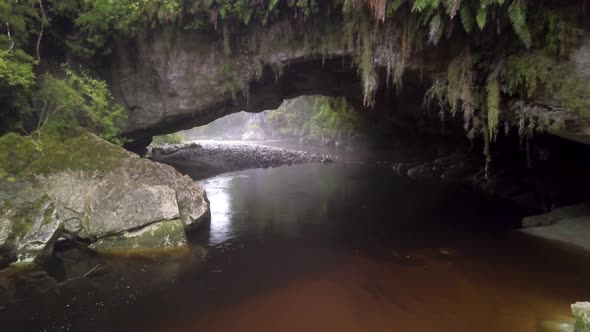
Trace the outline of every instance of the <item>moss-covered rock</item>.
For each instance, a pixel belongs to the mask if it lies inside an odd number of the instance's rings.
[[[141,251],[153,249],[171,249],[186,246],[187,241],[184,224],[181,220],[175,220],[156,223],[135,231],[126,232],[122,234],[103,238],[93,244],[89,247],[99,252],[110,253]]]
[[[30,183],[35,187],[46,193],[55,203],[60,216],[66,221],[66,225],[77,225],[78,229],[68,226],[68,230],[86,237],[100,237],[147,225],[160,220],[171,220],[179,217],[188,227],[197,223],[206,213],[208,204],[203,189],[188,177],[183,176],[171,167],[144,159],[117,146],[109,143],[91,134],[83,132],[79,135],[63,140],[57,135],[44,135],[37,141],[14,134],[7,135],[1,139],[0,145],[10,150],[12,146],[23,147],[24,151],[17,151],[0,155],[0,164],[7,174]],[[14,160],[19,167],[11,165]]]
[[[84,132],[63,140],[59,136],[44,134],[37,140],[13,134],[0,137],[0,206],[5,207],[0,214],[0,256],[11,256],[21,261],[29,261],[49,250],[63,228],[73,235],[91,240],[101,239],[101,246],[108,242],[121,249],[146,248],[164,248],[186,244],[184,229],[189,226],[195,227],[207,217],[208,205],[204,190],[192,180],[171,167],[142,158],[91,134]],[[145,237],[148,233],[152,237],[149,242]]]
[[[44,196],[28,201],[23,201],[15,200],[4,202],[0,210],[0,252],[4,252],[5,260],[14,260],[20,263],[30,263],[51,253],[55,242],[61,234],[63,229],[63,223],[58,217],[56,209],[50,199],[46,196]]]
[[[575,332],[590,332],[590,302],[577,302],[571,305],[572,314],[576,320],[575,327]]]
[[[10,133],[0,137],[0,179],[9,174],[14,175],[19,173],[29,165],[33,161],[40,157],[40,152],[34,140],[27,137],[24,137],[15,133]]]

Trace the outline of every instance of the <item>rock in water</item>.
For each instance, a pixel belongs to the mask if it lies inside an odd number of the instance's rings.
[[[577,302],[571,305],[572,314],[576,320],[575,327],[575,332],[590,332],[590,302]]]
[[[22,263],[29,263],[34,261],[39,258],[49,255],[52,251],[54,243],[59,237],[63,229],[63,221],[58,218],[56,210],[53,204],[47,196],[43,196],[35,200],[22,202],[15,201],[4,202],[3,206],[0,210],[0,252],[5,252],[5,259]]]
[[[190,178],[181,174],[172,167],[141,158],[91,134],[85,133],[64,140],[48,137],[41,137],[42,153],[38,153],[28,138],[10,134],[0,138],[0,265],[15,261],[30,262],[51,252],[54,243],[64,229],[73,236],[99,242],[94,246],[97,250],[174,248],[186,245],[185,227],[196,227],[208,217],[208,203],[204,190]]]
[[[123,251],[127,252],[142,251],[153,249],[172,249],[186,246],[187,240],[183,221],[177,220],[155,223],[136,231],[126,232],[122,234],[103,238],[92,244],[90,248],[99,252],[114,253]]]
[[[85,164],[77,169],[67,169],[36,177],[41,187],[56,204],[58,212],[66,222],[66,230],[83,238],[100,238],[143,227],[156,222],[180,219],[186,226],[197,227],[207,215],[208,203],[204,190],[190,178],[182,175],[172,167],[141,158],[118,147],[99,139],[92,135],[88,135],[84,144],[87,151],[103,151],[110,158],[117,157],[105,167],[89,168]],[[78,195],[71,195],[74,191]]]

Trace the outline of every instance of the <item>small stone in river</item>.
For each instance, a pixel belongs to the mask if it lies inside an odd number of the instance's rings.
[[[572,314],[576,320],[575,327],[575,332],[590,332],[590,302],[577,302],[571,305]]]

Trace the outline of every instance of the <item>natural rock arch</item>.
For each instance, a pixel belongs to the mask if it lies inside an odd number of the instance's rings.
[[[139,142],[149,140],[152,136],[203,125],[227,114],[240,111],[257,112],[277,108],[284,99],[313,94],[347,97],[350,101],[363,107],[363,82],[354,49],[341,49],[334,43],[320,52],[306,50],[308,41],[290,36],[293,40],[286,46],[272,47],[263,51],[251,52],[239,47],[239,54],[226,55],[220,47],[220,41],[215,35],[199,32],[177,30],[171,26],[138,36],[129,47],[129,42],[115,49],[111,61],[110,79],[115,94],[128,110],[128,119],[123,133],[128,137]],[[376,46],[371,56],[371,62],[377,73],[375,78],[376,91],[384,92],[386,77],[391,75],[392,57],[400,60],[401,46],[383,43]],[[420,56],[404,59],[403,70],[414,74],[416,84],[422,88],[418,76],[425,71],[441,70],[445,57],[439,53],[437,61],[427,60]],[[246,38],[253,35],[270,43],[283,31],[295,29],[289,22],[279,22],[269,27],[248,33]],[[386,94],[395,95],[395,90],[390,86]],[[391,33],[391,29],[381,29],[381,34]]]
[[[130,149],[141,149],[149,144],[152,136],[163,134],[206,124],[225,115],[240,111],[257,112],[277,108],[284,99],[313,94],[344,96],[361,108],[367,101],[366,85],[373,79],[377,102],[372,108],[388,110],[387,119],[412,132],[417,121],[425,112],[415,112],[421,105],[429,74],[445,71],[449,62],[464,46],[461,40],[453,39],[441,47],[430,47],[410,55],[400,43],[399,33],[394,26],[375,29],[369,59],[372,72],[368,75],[361,67],[362,46],[346,47],[335,39],[334,31],[340,31],[342,22],[336,21],[329,30],[301,31],[307,28],[287,21],[247,31],[238,36],[236,51],[225,50],[224,40],[210,32],[187,31],[168,26],[142,33],[131,42],[127,40],[115,49],[110,60],[108,75],[115,95],[128,109],[128,119],[123,130],[124,135],[136,143]],[[575,118],[566,120],[566,128],[557,134],[570,139],[590,142],[586,122]],[[580,61],[588,51],[590,39],[586,38],[584,43],[573,54],[570,68],[575,75],[584,74],[588,67],[587,61]],[[405,75],[401,86],[394,87],[391,77],[398,68]],[[548,117],[561,118],[561,113],[552,114],[551,102],[539,101],[547,105]],[[256,39],[257,47],[244,46]],[[312,38],[307,35],[328,34]]]

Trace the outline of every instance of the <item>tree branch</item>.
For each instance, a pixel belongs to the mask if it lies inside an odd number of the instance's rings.
[[[12,39],[10,28],[10,24],[8,22],[6,23],[7,29],[7,34],[9,41],[10,46],[8,50],[8,53],[12,53],[12,51],[14,48],[15,44],[13,40]]]
[[[45,11],[43,5],[43,0],[38,0],[39,6],[40,6],[41,18],[41,24],[39,36],[37,41],[36,48],[37,60],[39,61],[41,60],[40,53],[40,46],[44,31],[45,24],[46,18]]]

